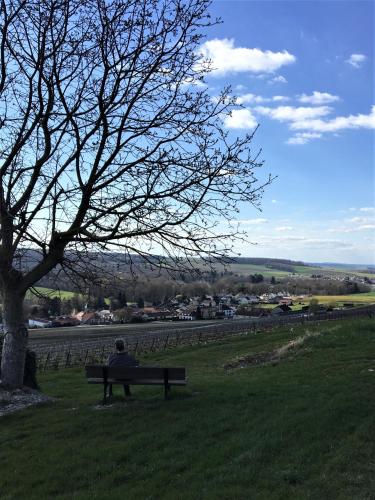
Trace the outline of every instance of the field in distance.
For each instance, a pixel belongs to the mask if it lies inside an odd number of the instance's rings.
[[[375,303],[375,291],[371,292],[346,295],[331,295],[333,296],[325,295],[318,295],[314,296],[321,304],[336,303],[339,305],[346,303],[352,303],[355,305],[367,305]]]
[[[306,296],[300,300],[296,300],[291,307],[292,311],[300,310],[304,306],[308,306],[313,298],[319,301],[317,302],[322,305],[331,305],[335,307],[342,307],[348,304],[353,304],[353,306],[363,306],[375,304],[375,291],[372,292],[343,295],[314,295],[310,297]],[[260,304],[255,307],[262,307],[260,308],[272,309],[276,307],[276,304],[269,304]]]
[[[31,299],[36,296],[41,295],[42,295],[51,299],[56,297],[61,299],[64,300],[68,300],[73,298],[75,294],[74,292],[62,290],[58,290],[50,288],[42,287],[33,287],[36,293],[35,293],[31,290],[28,291],[26,297],[27,299]]]
[[[359,265],[358,269],[352,268],[348,269],[344,267],[337,266],[327,267],[326,266],[322,267],[315,265],[310,265],[299,263],[291,263],[286,265],[280,264],[277,259],[271,260],[269,264],[257,264],[250,261],[255,259],[239,259],[229,266],[228,270],[236,274],[241,274],[245,275],[254,274],[261,274],[265,277],[283,277],[297,274],[306,277],[313,275],[330,276],[355,276],[360,277],[375,278],[374,270],[366,269],[367,268],[361,269]]]

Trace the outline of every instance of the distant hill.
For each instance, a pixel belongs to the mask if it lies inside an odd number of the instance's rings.
[[[318,266],[324,268],[332,268],[336,269],[361,272],[375,274],[375,265],[371,264],[351,264],[343,263],[327,262],[324,262],[320,263],[315,263],[309,264],[313,266]]]
[[[242,257],[238,257],[233,260],[237,263],[249,264],[262,265],[275,265],[305,266],[310,266],[302,261],[296,261],[288,259],[266,258],[258,258]]]
[[[260,274],[268,278],[272,276],[280,278],[290,275],[300,275],[304,276],[319,275],[366,275],[370,277],[375,273],[375,265],[360,265],[337,263],[306,263],[302,261],[295,261],[290,259],[243,257],[236,257],[227,261],[222,264],[214,264],[214,271],[217,276],[228,274],[234,274],[246,276]],[[96,276],[105,277],[109,280],[113,277],[130,278],[133,273],[151,278],[162,275],[170,278],[170,273],[156,269],[158,256],[152,256],[147,259],[134,254],[130,255],[118,252],[108,252],[102,253],[90,252],[85,254],[83,265],[79,264],[80,271],[88,272],[89,267],[93,265],[97,269]],[[53,289],[72,290],[76,289],[71,277],[65,276],[56,269],[42,279],[37,285]],[[34,266],[39,259],[36,250],[23,250],[21,269],[25,270]],[[211,270],[196,258],[196,266],[203,274],[207,273],[212,275]],[[180,279],[180,274],[177,270],[173,277]]]

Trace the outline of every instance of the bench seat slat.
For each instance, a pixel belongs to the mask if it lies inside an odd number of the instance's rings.
[[[164,379],[120,379],[122,380],[116,379],[108,379],[108,383],[111,384],[116,384],[125,385],[123,384],[132,385],[164,385]],[[171,385],[185,385],[186,383],[186,379],[180,380],[176,380],[168,379],[168,384]]]
[[[141,379],[145,378],[149,379],[153,378],[158,379],[164,379],[164,370],[168,369],[168,377],[175,380],[180,379],[185,379],[185,368],[179,368],[143,367],[108,367],[100,365],[87,365],[85,368],[87,378],[98,378],[103,377],[105,368],[106,370],[108,378],[120,379],[137,378]]]
[[[107,380],[107,384],[130,385],[164,385],[164,379],[120,379],[122,380],[109,378]],[[168,385],[186,385],[188,379],[184,379],[178,380],[168,379]],[[103,384],[104,380],[103,378],[90,378],[86,380],[90,384]]]
[[[107,372],[108,378],[121,379],[128,379],[132,378],[143,379],[164,379],[164,368],[156,367],[108,367]],[[168,377],[172,379],[185,379],[185,368],[166,368],[168,371]]]

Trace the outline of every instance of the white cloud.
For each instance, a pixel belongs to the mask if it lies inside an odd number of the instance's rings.
[[[308,117],[304,119],[294,121],[290,127],[293,130],[307,130],[313,132],[318,132],[322,133],[327,132],[337,132],[346,129],[356,129],[360,128],[373,129],[375,128],[375,106],[373,106],[370,114],[367,115],[361,114],[345,116],[339,116],[330,120],[314,119],[307,119]]]
[[[375,224],[364,224],[359,226],[350,228],[348,227],[344,227],[332,228],[327,230],[327,233],[354,233],[360,231],[365,231],[375,229]]]
[[[286,248],[291,248],[295,249],[296,246],[300,248],[306,248],[310,250],[333,249],[344,249],[353,248],[353,244],[349,242],[342,241],[342,240],[319,238],[309,238],[302,236],[279,236],[277,237],[258,237],[259,245],[264,246],[272,246],[279,245]]]
[[[303,94],[298,97],[299,102],[306,104],[319,105],[326,104],[338,101],[340,99],[338,96],[330,94],[325,92],[313,91],[313,95],[309,95]]]
[[[276,204],[277,202],[277,200],[276,199],[272,199],[271,202],[271,203]]]
[[[365,55],[361,54],[351,54],[350,56],[345,62],[349,64],[355,68],[360,68],[366,60],[367,58]]]
[[[256,225],[265,224],[269,222],[268,219],[264,218],[257,218],[255,219],[249,219],[239,220],[238,222],[242,224],[249,225]]]
[[[294,63],[296,61],[296,57],[285,50],[281,52],[273,52],[269,50],[264,51],[257,48],[234,47],[234,39],[214,39],[206,41],[200,48],[200,51],[204,60],[210,60],[212,63],[212,70],[211,74],[221,76],[228,73],[247,72],[256,72],[254,73],[264,72],[268,73],[277,70],[282,66]]]
[[[328,229],[325,231],[328,233],[350,233],[355,231],[351,228],[341,227],[336,227],[338,228],[334,228]]]
[[[273,95],[272,100],[275,102],[286,101],[290,100],[290,98],[286,96],[278,95],[274,96]]]
[[[327,233],[353,233],[361,231],[366,231],[375,229],[375,219],[371,212],[369,212],[369,216],[357,216],[349,218],[344,219],[338,226],[327,229]]]
[[[275,77],[270,80],[270,83],[287,83],[287,79],[284,76],[280,75]]]
[[[188,86],[192,85],[201,88],[206,88],[207,86],[207,84],[201,80],[192,78],[188,78],[180,83],[184,86]]]
[[[353,244],[349,242],[345,242],[341,240],[319,239],[307,239],[305,242],[305,246],[309,248],[316,249],[344,249],[353,248]]]
[[[226,116],[224,120],[224,124],[227,128],[242,129],[247,129],[249,128],[254,129],[258,124],[255,118],[249,109],[236,109],[231,112],[231,114]]]
[[[305,120],[319,117],[327,115],[331,112],[331,108],[327,106],[311,107],[303,107],[281,106],[274,108],[260,106],[255,108],[255,111],[261,114],[269,117],[276,120],[281,121],[295,121],[299,122]]]
[[[323,133],[333,133],[348,129],[375,129],[375,105],[373,105],[369,114],[361,114],[322,119],[332,112],[332,108],[328,106],[302,106],[298,107],[288,106],[279,106],[274,108],[263,106],[256,106],[253,111],[259,114],[281,122],[289,122],[289,128],[294,131],[299,131],[285,142],[292,145],[304,144],[313,139],[320,138]]]
[[[248,93],[237,97],[237,103],[240,104],[257,103],[270,102],[271,100],[270,98],[266,98],[261,96],[250,93]]]
[[[364,224],[371,223],[375,220],[374,219],[373,217],[353,217],[347,220],[349,222],[357,224]]]
[[[237,103],[240,104],[256,104],[268,102],[276,102],[285,101],[289,100],[289,97],[285,96],[278,95],[270,97],[265,97],[258,95],[257,95],[250,93],[246,93],[248,94],[244,94],[237,97]]]
[[[275,229],[276,231],[281,232],[290,231],[294,229],[292,226],[279,226],[281,227],[276,227]]]
[[[294,145],[302,145],[307,143],[311,141],[312,139],[321,138],[322,134],[311,132],[313,133],[307,132],[303,132],[305,133],[297,133],[286,141],[287,144]]]
[[[362,212],[371,212],[369,213],[375,212],[375,207],[362,207],[358,209]]]

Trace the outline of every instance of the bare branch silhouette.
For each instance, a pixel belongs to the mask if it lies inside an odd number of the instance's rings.
[[[258,208],[264,186],[271,180],[258,183],[255,173],[262,163],[250,151],[251,135],[231,141],[222,124],[222,118],[235,105],[226,88],[214,102],[204,86],[204,76],[209,70],[209,61],[201,61],[199,49],[204,30],[214,23],[207,13],[208,2],[204,0],[1,0],[0,76],[0,225],[0,283],[3,297],[5,338],[2,363],[2,382],[11,386],[22,384],[23,357],[27,339],[22,323],[22,304],[26,291],[53,269],[64,264],[73,272],[72,256],[89,251],[110,251],[120,247],[130,254],[138,254],[154,265],[156,254],[161,256],[157,264],[171,267],[189,264],[195,256],[204,256],[210,260],[220,259],[231,251],[234,239],[240,236],[233,225],[223,225],[235,216],[238,202],[249,202]],[[33,265],[17,265],[23,250],[32,248],[37,258]]]

